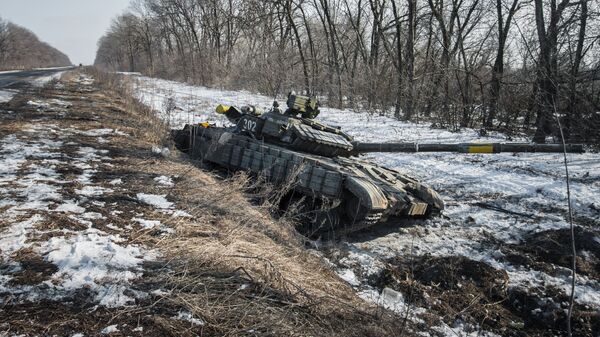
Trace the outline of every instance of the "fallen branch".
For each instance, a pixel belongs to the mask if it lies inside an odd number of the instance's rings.
[[[472,205],[474,205],[485,209],[492,210],[508,214],[515,215],[532,219],[536,217],[530,214],[513,211],[509,210],[493,204],[482,202],[477,202]]]

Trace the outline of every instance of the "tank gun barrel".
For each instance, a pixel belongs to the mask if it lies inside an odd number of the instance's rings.
[[[525,152],[552,153],[563,153],[563,144],[542,144],[520,143],[426,143],[422,144],[416,143],[373,143],[353,142],[354,150],[359,153],[384,152],[399,152],[406,153],[429,152],[444,152],[467,153],[484,153]],[[583,153],[584,149],[582,144],[566,144],[564,150],[569,153]]]

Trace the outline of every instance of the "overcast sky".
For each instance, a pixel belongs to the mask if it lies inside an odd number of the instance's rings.
[[[74,64],[92,64],[95,57],[97,42],[109,26],[112,19],[128,8],[130,0],[0,0],[0,17],[29,29],[35,33],[42,41],[46,42],[67,54]]]

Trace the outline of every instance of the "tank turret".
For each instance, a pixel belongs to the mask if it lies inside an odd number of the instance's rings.
[[[269,143],[283,146],[292,150],[305,152],[328,157],[341,156],[348,156],[352,154],[353,147],[352,143],[353,138],[337,128],[320,123],[312,119],[319,114],[318,105],[316,99],[298,95],[290,94],[287,101],[288,110],[281,112],[276,101],[272,110],[264,113],[252,106],[246,106],[239,108],[223,105],[218,105],[215,112],[225,115],[236,127],[236,132],[256,139],[261,139]]]

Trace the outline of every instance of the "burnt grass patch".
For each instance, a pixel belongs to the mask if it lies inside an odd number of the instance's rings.
[[[439,257],[423,256],[410,258],[405,256],[388,260],[388,267],[380,274],[370,280],[371,285],[381,289],[388,288],[401,292],[409,306],[428,308],[428,312],[419,316],[424,320],[423,327],[435,325],[435,316],[441,317],[445,323],[451,326],[461,325],[470,326],[474,330],[482,329],[505,336],[549,336],[566,335],[566,309],[568,305],[568,296],[562,291],[550,286],[537,289],[526,289],[510,287],[508,283],[509,277],[505,271],[496,269],[484,263],[460,256]],[[573,336],[596,336],[600,331],[600,313],[588,307],[576,304],[573,315]]]

